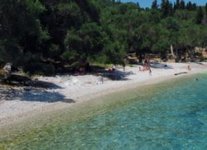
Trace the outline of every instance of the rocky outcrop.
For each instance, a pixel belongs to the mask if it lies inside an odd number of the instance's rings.
[[[0,80],[8,78],[11,74],[12,66],[12,64],[11,63],[7,63],[1,70],[0,68]]]

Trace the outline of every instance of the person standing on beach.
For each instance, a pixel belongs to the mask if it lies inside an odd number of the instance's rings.
[[[191,66],[189,64],[188,67],[187,67],[190,72],[191,70]]]
[[[150,67],[149,69],[149,75],[151,76],[152,75],[152,71]]]
[[[104,81],[103,76],[101,74],[101,82],[103,85]]]
[[[122,63],[123,69],[123,70],[125,73],[125,69],[127,62],[125,58]]]
[[[141,67],[139,67],[139,71],[143,71]]]
[[[123,64],[123,70],[125,73],[125,68],[126,64],[124,62]]]

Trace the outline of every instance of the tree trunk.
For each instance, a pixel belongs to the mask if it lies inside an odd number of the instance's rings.
[[[172,57],[175,59],[176,57],[174,53],[173,45],[171,45],[170,48]]]

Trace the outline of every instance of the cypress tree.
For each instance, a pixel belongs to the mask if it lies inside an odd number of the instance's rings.
[[[207,4],[206,2],[205,9],[205,24],[207,24]]]
[[[185,4],[184,0],[181,0],[180,3],[179,7],[180,5],[180,9],[185,9]]]
[[[192,8],[194,10],[198,9],[197,8],[197,7],[196,3],[193,3]]]
[[[188,10],[192,10],[193,9],[192,2],[191,1],[186,4],[186,9]]]
[[[204,14],[201,6],[199,6],[197,10],[196,19],[195,19],[197,24],[201,24],[203,20],[204,16]]]
[[[169,0],[162,0],[161,6],[161,10],[163,17],[168,17],[166,16],[172,15],[173,11],[173,7],[172,3],[169,2]]]
[[[174,6],[174,9],[179,9],[180,7],[180,0],[176,0],[176,2]]]
[[[206,2],[205,8],[206,16],[207,14],[207,4]]]
[[[136,4],[139,9],[140,9],[140,5],[138,1]]]
[[[154,0],[152,3],[152,4],[151,8],[154,9],[158,9],[158,7],[157,0]]]

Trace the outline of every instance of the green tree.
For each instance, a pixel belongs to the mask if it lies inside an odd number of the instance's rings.
[[[173,14],[173,8],[172,3],[169,2],[169,0],[162,0],[161,5],[161,10],[163,17],[165,17],[169,16]]]
[[[174,7],[175,10],[180,8],[180,0],[176,0],[176,4],[175,2]]]
[[[205,6],[205,12],[207,16],[207,2]]]
[[[194,8],[192,2],[191,1],[186,4],[186,9],[189,10],[194,10]]]
[[[157,0],[154,0],[152,3],[152,4],[151,8],[154,9],[158,9],[158,5]]]
[[[11,62],[16,66],[20,65],[24,65],[26,60],[28,60],[28,58],[34,58],[36,54],[40,56],[42,52],[41,45],[44,41],[48,39],[48,36],[47,31],[42,28],[39,18],[39,16],[45,9],[43,5],[37,0],[36,1],[28,0],[24,0],[20,1],[12,0],[9,1],[5,0],[1,0],[0,11],[0,16],[1,20],[0,25],[1,25],[0,30],[1,35],[0,36],[1,46],[0,53],[1,53],[0,57],[1,61],[6,62]],[[24,55],[28,56],[25,60]]]
[[[185,3],[184,0],[181,0],[180,3],[180,7],[178,8],[183,9],[185,9],[186,5],[185,7]]]
[[[66,37],[65,40],[65,46],[67,49],[67,50],[63,55],[65,58],[71,61],[71,59],[70,57],[74,58],[74,62],[76,60],[86,61],[95,59],[96,56],[103,50],[104,46],[104,40],[102,28],[95,23],[86,23],[79,29],[81,30],[72,30],[68,32]],[[73,54],[72,56],[68,55],[68,53]],[[66,57],[70,56],[69,57],[69,58]]]
[[[204,16],[203,10],[201,6],[199,7],[198,8],[196,14],[195,22],[198,24],[201,24],[203,20]]]
[[[204,21],[204,24],[207,24],[207,2],[205,6]]]
[[[112,63],[123,63],[123,58],[130,52],[135,52],[140,57],[140,61],[146,53],[152,53],[161,54],[164,59],[169,52],[171,44],[177,52],[180,58],[185,53],[189,53],[196,46],[206,46],[206,36],[207,30],[205,24],[204,26],[207,10],[207,6],[197,8],[196,4],[189,2],[185,4],[185,0],[177,0],[174,5],[168,0],[162,0],[160,9],[156,0],[152,1],[152,8],[145,9],[132,2],[128,3],[122,3],[121,1],[105,0],[17,0],[0,0],[0,63],[11,62],[17,66],[21,66],[27,71],[32,69],[33,74],[37,69],[46,72],[50,68],[52,72],[60,67],[64,69],[65,66],[89,62]]]

